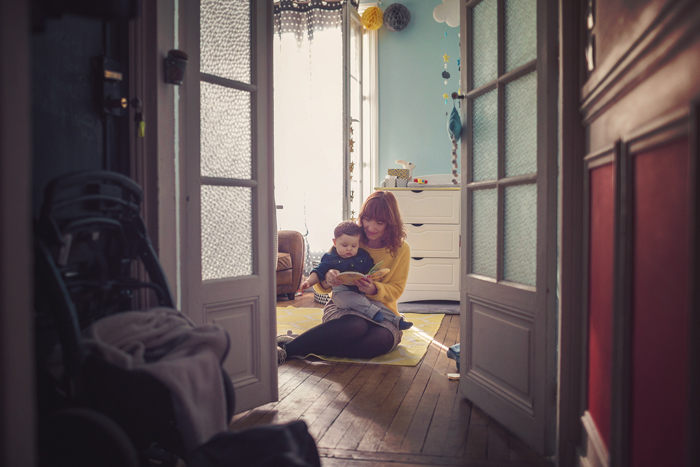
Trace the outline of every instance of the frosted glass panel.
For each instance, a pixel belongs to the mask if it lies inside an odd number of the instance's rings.
[[[228,187],[203,185],[201,194],[202,216],[201,220],[202,228],[202,279],[207,280],[248,275],[253,274],[252,189],[247,187]]]
[[[251,15],[250,0],[201,0],[200,35],[201,56],[200,71],[233,80],[250,83],[251,78]]]
[[[201,82],[201,176],[229,178],[250,179],[252,172],[251,115],[251,93],[204,82]]]
[[[536,275],[536,243],[537,223],[536,184],[505,187],[504,212],[504,279],[511,281],[534,286]]]
[[[479,190],[473,191],[472,198],[472,243],[471,248],[472,258],[471,273],[484,275],[496,278],[497,250],[497,189],[489,189],[487,190]]]
[[[536,0],[505,0],[505,71],[508,72],[536,58],[536,26]]]
[[[537,76],[535,71],[506,85],[505,90],[505,176],[511,176],[537,172]]]
[[[485,0],[473,7],[472,24],[472,84],[474,89],[479,87],[497,78],[497,27],[496,0]]]
[[[497,178],[498,155],[498,116],[497,91],[494,90],[474,99],[472,109],[472,181],[488,180]]]

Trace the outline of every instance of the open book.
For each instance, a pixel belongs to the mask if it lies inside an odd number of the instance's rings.
[[[348,271],[339,273],[336,277],[338,280],[342,281],[343,285],[354,285],[355,281],[364,278],[368,277],[375,281],[380,281],[382,277],[386,275],[390,270],[389,268],[380,268],[382,262],[380,261],[379,263],[375,264],[371,270],[367,274],[363,274],[358,272]]]

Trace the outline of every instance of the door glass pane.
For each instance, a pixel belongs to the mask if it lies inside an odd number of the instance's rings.
[[[485,0],[473,7],[472,24],[472,85],[474,89],[479,87],[497,78],[497,52],[498,49],[497,32],[496,0]]]
[[[252,224],[252,189],[247,187],[234,187],[203,185],[201,194],[202,204],[202,279],[206,280],[249,275],[253,274],[253,262],[252,253],[253,249]]]
[[[488,189],[486,190],[477,190],[472,192],[472,258],[471,273],[484,275],[496,278],[497,244],[497,189]]]
[[[488,180],[497,178],[498,156],[498,116],[497,91],[494,90],[474,99],[472,109],[472,181]]]
[[[250,84],[251,78],[251,15],[250,0],[201,0],[201,15],[200,20],[201,34],[200,38],[201,56],[200,71],[206,73]]]
[[[249,92],[216,85],[201,81],[201,176],[228,178],[250,179],[252,175],[251,116],[251,96]]]
[[[508,72],[536,58],[536,17],[537,9],[536,0],[505,0],[505,71]]]
[[[537,76],[535,71],[505,86],[505,173],[506,177],[537,172]]]
[[[537,203],[536,184],[505,187],[504,212],[504,279],[511,281],[534,286],[536,275]]]

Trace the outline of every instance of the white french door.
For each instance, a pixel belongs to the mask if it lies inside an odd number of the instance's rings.
[[[364,157],[363,131],[365,127],[363,107],[363,40],[364,28],[357,10],[350,5],[345,8],[343,17],[344,111],[344,132],[343,137],[345,142],[343,158],[344,162],[345,198],[343,218],[355,220],[363,202],[370,192],[369,180],[365,176],[369,163]]]
[[[462,257],[466,259],[462,273],[461,369],[460,392],[542,454],[551,454],[554,448],[556,396],[556,158],[557,154],[556,117],[556,5],[545,0],[482,0],[464,2],[461,8],[462,82],[467,84],[462,117],[466,123],[462,143],[462,205],[466,212],[462,229]]]
[[[236,392],[236,413],[277,399],[277,367],[275,347],[274,235],[272,112],[272,81],[271,52],[272,2],[252,0],[202,0],[185,3],[184,16],[185,49],[189,56],[189,69],[182,89],[184,97],[186,218],[185,252],[188,314],[198,323],[216,322],[231,334],[231,349],[224,366],[233,381]]]

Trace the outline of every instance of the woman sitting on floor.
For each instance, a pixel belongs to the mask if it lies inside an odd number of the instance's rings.
[[[331,298],[323,309],[323,323],[295,337],[285,335],[277,337],[278,353],[278,363],[282,364],[289,357],[303,358],[310,354],[338,357],[370,359],[392,351],[400,342],[403,333],[389,320],[377,322],[357,311],[337,308]],[[371,300],[381,302],[398,316],[397,301],[404,291],[410,263],[410,246],[405,242],[406,235],[396,198],[389,191],[376,191],[366,199],[360,211],[358,224],[362,226],[361,248],[365,249],[376,262],[382,261],[382,268],[391,269],[378,283],[368,278],[355,282],[359,290]],[[329,294],[333,286],[342,284],[331,274],[327,274],[324,280],[314,286],[317,292]]]

